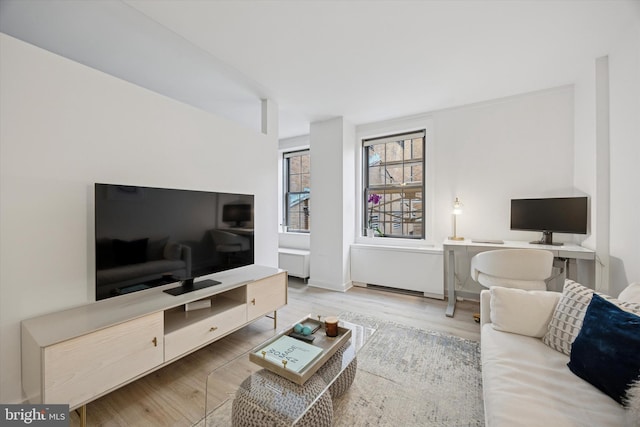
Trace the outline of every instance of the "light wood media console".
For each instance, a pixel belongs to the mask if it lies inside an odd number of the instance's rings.
[[[270,313],[274,315],[274,329],[276,325],[276,310],[287,304],[287,275],[285,271],[275,268],[253,265],[202,277],[217,280],[222,284],[177,296],[168,295],[163,290],[175,287],[176,283],[92,303],[22,321],[22,380],[24,393],[30,403],[69,404],[71,410],[82,406],[83,422],[86,421],[85,405],[91,401],[170,363]],[[204,299],[211,299],[211,307],[185,312],[184,304]]]

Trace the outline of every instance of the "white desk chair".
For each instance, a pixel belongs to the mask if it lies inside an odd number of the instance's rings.
[[[549,251],[536,249],[505,249],[482,252],[476,255],[471,260],[471,278],[486,287],[497,286],[516,288],[528,290],[547,290],[546,280],[551,276],[554,255]]]
[[[554,256],[550,251],[535,249],[504,249],[482,252],[476,255],[471,260],[471,278],[485,287],[498,286],[531,290],[547,290],[546,280],[551,276]],[[480,321],[479,313],[473,315],[476,322]]]

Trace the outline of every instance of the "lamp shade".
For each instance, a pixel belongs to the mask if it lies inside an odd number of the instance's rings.
[[[457,196],[456,198],[453,205],[453,209],[452,213],[455,215],[459,215],[462,214],[462,204]]]

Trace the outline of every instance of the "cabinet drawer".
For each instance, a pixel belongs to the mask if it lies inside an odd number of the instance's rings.
[[[286,273],[283,273],[264,279],[253,282],[247,285],[247,299],[248,303],[247,313],[248,321],[251,321],[269,312],[274,311],[287,304],[287,280]]]
[[[165,360],[168,361],[187,352],[191,351],[223,335],[237,327],[246,323],[246,304],[241,304],[222,312],[189,325],[183,327],[165,335]]]
[[[73,408],[163,363],[163,313],[155,313],[149,315],[68,340],[45,348],[43,366],[43,403],[67,403]]]

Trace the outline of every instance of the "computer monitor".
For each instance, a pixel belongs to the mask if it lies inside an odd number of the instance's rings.
[[[586,234],[588,225],[588,197],[561,197],[554,198],[511,199],[511,230],[539,231],[543,233],[542,240],[530,243],[553,244],[552,233]]]

